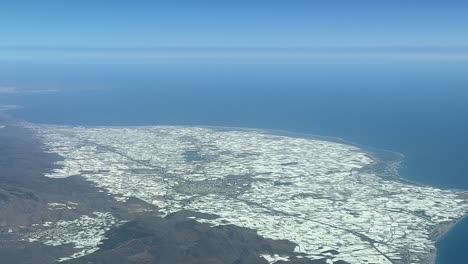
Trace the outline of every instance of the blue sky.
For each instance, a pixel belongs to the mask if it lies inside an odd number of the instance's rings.
[[[468,1],[432,1],[410,0],[375,1],[329,0],[325,1],[303,0],[251,0],[225,1],[189,0],[154,1],[84,0],[79,1],[51,0],[33,1],[11,0],[1,0],[0,5],[0,46],[97,47],[269,47],[355,47],[404,46],[468,46]]]

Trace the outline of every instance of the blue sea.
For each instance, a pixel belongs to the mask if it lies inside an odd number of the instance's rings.
[[[33,122],[82,125],[146,125],[150,124],[211,125],[278,129],[334,137],[369,146],[403,153],[406,159],[400,172],[405,178],[444,188],[468,189],[468,61],[463,59],[427,58],[423,57],[409,58],[341,56],[319,57],[281,56],[272,58],[228,57],[164,57],[150,58],[114,57],[96,58],[89,56],[57,59],[44,57],[38,59],[0,60],[0,86],[14,86],[24,91],[41,90],[45,92],[28,92],[21,95],[0,95],[0,104],[15,104],[25,107],[12,112],[16,116]],[[468,259],[468,219],[464,219],[438,242],[438,264],[465,263]]]

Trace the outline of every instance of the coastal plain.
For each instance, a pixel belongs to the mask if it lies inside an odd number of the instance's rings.
[[[388,175],[395,171],[396,162],[386,162],[367,150],[355,145],[316,138],[305,138],[274,134],[264,130],[171,126],[115,127],[80,127],[24,123],[25,127],[33,132],[43,143],[44,150],[62,158],[55,162],[55,168],[46,173],[46,177],[57,179],[80,177],[120,203],[127,203],[137,198],[153,206],[147,208],[167,216],[187,210],[200,213],[189,218],[212,227],[236,226],[253,230],[266,239],[292,242],[295,250],[279,254],[266,251],[259,255],[269,263],[305,260],[329,263],[432,263],[436,251],[435,242],[445,228],[468,213],[468,194],[463,191],[441,189],[409,182]],[[89,232],[94,239],[89,239],[85,232],[78,235],[69,234],[63,244],[73,244],[82,250],[59,260],[69,260],[95,252],[105,238],[105,231],[124,222],[107,212],[93,212],[92,222],[87,216],[80,216],[83,221],[102,231]],[[27,239],[51,244],[55,237],[32,232]],[[68,203],[50,205],[50,210],[75,210]],[[60,224],[47,222],[57,231]],[[74,222],[61,225],[73,226]]]

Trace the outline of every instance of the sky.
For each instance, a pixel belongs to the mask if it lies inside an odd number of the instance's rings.
[[[240,0],[234,1],[182,0],[158,1],[82,0],[78,1],[52,0],[33,1],[13,0],[1,0],[0,5],[0,47],[76,47],[97,48],[186,47],[259,47],[289,48],[303,47],[468,47],[468,1],[454,1],[406,0],[378,1],[328,0],[324,1],[306,0]]]

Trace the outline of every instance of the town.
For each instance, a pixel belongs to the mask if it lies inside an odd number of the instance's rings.
[[[435,241],[449,226],[468,213],[468,193],[463,191],[438,189],[433,187],[409,183],[398,178],[384,177],[376,170],[370,169],[375,164],[384,162],[368,151],[354,145],[311,137],[305,138],[288,136],[261,130],[202,127],[167,126],[119,127],[81,127],[27,124],[28,128],[32,129],[44,143],[46,151],[60,155],[64,159],[57,162],[58,168],[45,176],[55,178],[81,176],[123,203],[133,196],[156,206],[166,215],[183,209],[217,215],[216,219],[195,218],[200,222],[214,226],[230,224],[253,229],[266,238],[291,241],[297,244],[295,252],[299,258],[326,259],[331,263],[342,261],[349,263],[432,263],[436,252]],[[272,263],[281,260],[287,260],[289,256],[263,256]],[[396,165],[388,163],[389,168]],[[76,245],[81,243],[77,237]]]

